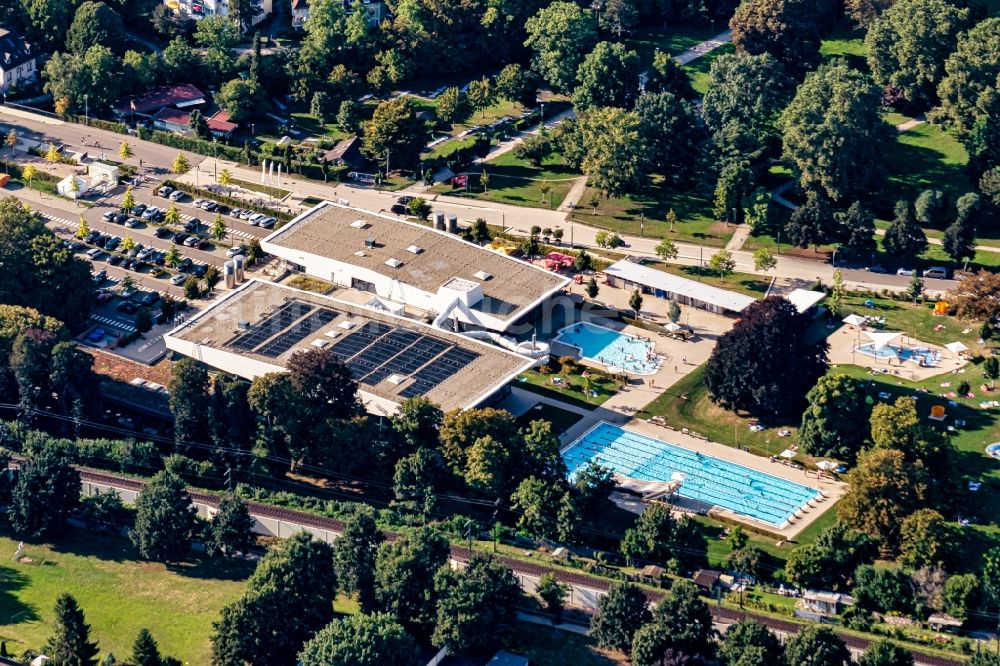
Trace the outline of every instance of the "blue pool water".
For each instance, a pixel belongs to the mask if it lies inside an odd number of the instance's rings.
[[[649,361],[649,356],[653,351],[653,342],[629,335],[604,327],[588,323],[578,323],[562,329],[554,341],[579,348],[582,357],[597,363],[618,367],[630,373],[642,375],[655,373],[660,361],[655,357]]]
[[[575,442],[562,454],[570,473],[592,460],[612,469],[618,474],[645,481],[671,481],[675,472],[685,476],[677,495],[721,507],[775,526],[781,526],[801,507],[818,495],[818,490],[736,464],[687,449],[602,421]]]
[[[867,343],[859,345],[856,349],[857,352],[880,359],[894,359],[902,361],[911,361],[919,363],[926,366],[933,366],[937,364],[937,353],[930,349],[926,348],[911,348],[889,345],[876,349],[874,343]]]

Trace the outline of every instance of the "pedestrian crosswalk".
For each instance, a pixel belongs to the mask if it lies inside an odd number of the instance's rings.
[[[130,333],[134,327],[126,322],[125,322],[101,315],[97,314],[92,314],[90,318],[94,322],[119,329]]]

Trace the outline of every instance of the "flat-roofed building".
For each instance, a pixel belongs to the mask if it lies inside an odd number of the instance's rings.
[[[465,325],[501,332],[510,330],[516,323],[530,319],[542,303],[566,287],[569,279],[526,262],[490,251],[450,233],[419,224],[330,202],[323,202],[261,241],[264,251],[283,259],[307,274],[342,286],[372,293],[380,297],[441,318],[454,318]]]
[[[267,373],[283,371],[289,358],[299,350],[328,349],[341,358],[358,381],[361,399],[372,413],[392,413],[402,400],[422,394],[445,410],[490,404],[506,395],[510,382],[534,363],[531,359],[416,321],[374,309],[274,283],[251,280],[164,335],[167,348],[228,373],[251,379]]]

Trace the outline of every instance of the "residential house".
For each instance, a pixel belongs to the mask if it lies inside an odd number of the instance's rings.
[[[356,135],[349,138],[341,140],[334,148],[327,151],[323,156],[323,160],[330,164],[341,166],[346,166],[354,170],[360,169],[368,162],[360,152],[361,140]]]
[[[806,590],[798,602],[794,612],[795,616],[822,622],[826,621],[842,612],[846,607],[854,605],[855,599],[849,595],[830,591],[816,590]]]
[[[2,89],[5,93],[11,87],[23,82],[34,79],[37,75],[36,54],[29,43],[22,37],[9,29],[0,27],[0,70],[0,80],[2,80]]]
[[[291,0],[292,24],[293,28],[298,29],[302,29],[309,15],[308,0]]]
[[[191,114],[182,110],[170,108],[163,108],[152,117],[153,124],[156,129],[183,134],[190,133]],[[238,127],[238,124],[231,122],[229,114],[221,110],[206,119],[206,123],[210,132],[218,138],[229,138]]]
[[[175,13],[183,17],[198,20],[210,16],[218,15],[224,17],[229,15],[228,0],[164,0],[164,4]],[[265,19],[273,12],[274,0],[258,0],[259,12],[252,21],[252,25],[256,25]]]

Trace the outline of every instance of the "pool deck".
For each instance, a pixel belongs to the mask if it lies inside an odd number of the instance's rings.
[[[904,336],[899,340],[906,346],[927,348],[938,353],[940,359],[938,365],[933,367],[921,367],[918,363],[911,361],[900,362],[895,359],[882,359],[854,350],[856,346],[870,341],[857,326],[845,325],[828,337],[830,348],[829,358],[831,365],[851,364],[871,369],[882,374],[897,376],[903,379],[919,381],[944,374],[954,372],[968,364],[967,359],[944,348]]]
[[[796,466],[770,461],[766,458],[725,445],[694,437],[685,433],[638,419],[632,419],[619,425],[627,429],[714,457],[783,479],[821,490],[826,499],[817,503],[815,507],[804,507],[803,516],[783,528],[717,507],[711,510],[711,515],[722,515],[745,524],[755,526],[788,540],[792,539],[836,504],[847,490],[847,484],[832,479],[827,475],[817,478],[816,472],[804,470]],[[683,506],[685,501],[678,502]]]

